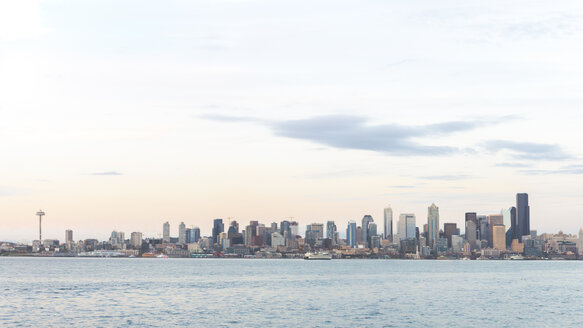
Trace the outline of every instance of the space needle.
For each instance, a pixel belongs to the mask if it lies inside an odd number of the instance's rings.
[[[45,212],[41,210],[39,210],[36,214],[39,218],[39,242],[42,246],[42,218],[45,214]]]

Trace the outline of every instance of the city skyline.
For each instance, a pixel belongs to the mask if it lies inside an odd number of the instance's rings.
[[[300,222],[360,219],[364,212],[381,219],[388,202],[394,206],[394,223],[401,212],[417,213],[417,222],[424,222],[426,207],[433,202],[440,205],[440,223],[444,219],[465,227],[464,214],[468,207],[479,213],[495,213],[510,203],[506,195],[526,189],[534,201],[530,210],[539,230],[577,232],[583,211],[583,146],[580,142],[582,68],[579,57],[583,49],[583,29],[579,18],[583,10],[576,1],[567,1],[558,7],[549,3],[448,1],[446,5],[426,0],[415,3],[360,1],[287,2],[276,5],[267,1],[227,3],[178,1],[163,5],[150,1],[135,3],[108,1],[92,3],[33,1],[0,2],[0,152],[4,154],[0,174],[0,239],[23,240],[36,225],[30,214],[40,208],[47,211],[45,235],[61,236],[60,227],[106,234],[111,227],[126,232],[139,225],[145,231],[158,231],[159,219],[205,226],[208,219],[235,217],[242,220],[294,217]]]

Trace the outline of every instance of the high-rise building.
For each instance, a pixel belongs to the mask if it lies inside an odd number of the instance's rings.
[[[384,238],[387,240],[392,241],[393,239],[393,212],[391,207],[390,205],[384,209]]]
[[[444,223],[444,236],[448,241],[448,248],[452,248],[452,236],[457,234],[457,224],[455,223]]]
[[[170,226],[168,221],[163,224],[163,242],[166,243],[170,243]]]
[[[364,242],[368,242],[368,227],[369,223],[374,222],[374,221],[371,215],[365,215],[362,220],[362,226],[361,224],[362,232],[362,241]]]
[[[496,224],[492,226],[491,225],[492,247],[501,251],[507,250],[506,249],[506,241],[505,226],[502,224]]]
[[[395,242],[400,243],[401,240],[412,239],[416,239],[416,233],[417,235],[416,226],[416,219],[414,214],[400,214],[397,226],[397,237],[398,241]]]
[[[179,244],[185,244],[186,242],[186,227],[184,223],[185,222],[181,222],[179,226],[178,241]]]
[[[346,235],[347,237],[347,242],[348,246],[353,247],[355,247],[357,240],[356,236],[357,232],[357,226],[355,221],[349,221],[348,223]]]
[[[326,234],[326,238],[330,239],[332,241],[332,245],[336,245],[337,243],[336,239],[335,241],[335,237],[337,230],[337,228],[334,221],[327,221],[327,227]]]
[[[470,245],[471,250],[477,249],[479,248],[477,240],[478,225],[477,214],[472,212],[465,214],[465,238]]]
[[[528,194],[524,193],[518,193],[516,197],[517,207],[516,205],[517,211],[517,222],[518,226],[517,229],[518,233],[517,236],[520,241],[522,240],[522,236],[529,235],[530,233],[530,209],[528,199]]]
[[[428,234],[427,239],[429,248],[435,249],[437,239],[439,238],[439,208],[435,204],[431,204],[428,208],[428,217],[427,221],[428,231],[427,229]]]
[[[280,223],[280,233],[282,236],[291,235],[291,226],[289,221],[285,220]],[[286,233],[287,231],[287,235]]]
[[[489,242],[490,237],[489,236],[489,228],[488,223],[487,216],[483,215],[480,215],[476,218],[478,218],[478,241],[482,243],[482,241],[486,243]]]
[[[67,250],[71,250],[74,242],[73,239],[73,231],[69,229],[65,231],[65,242]]]
[[[141,248],[142,244],[143,237],[141,232],[132,232],[130,236],[130,243],[133,248],[137,249]]]
[[[213,243],[218,243],[218,237],[221,232],[224,232],[224,227],[223,220],[221,219],[214,219],[213,223],[213,227],[212,232]]]
[[[372,237],[378,236],[376,223],[372,222],[369,224],[367,235],[368,235],[368,244],[370,248],[374,248],[373,244],[372,243]],[[379,238],[379,242],[380,244],[380,240]]]
[[[489,237],[490,235],[489,242],[489,247],[494,247],[494,242],[493,238],[494,230],[494,226],[500,226],[500,225],[504,226],[503,222],[505,217],[501,214],[498,215],[491,215],[487,216],[487,220],[489,229]],[[506,239],[504,236],[504,240]]]
[[[245,227],[245,236],[244,241],[246,245],[252,245],[254,237],[257,235],[257,231],[258,221],[250,221],[250,224]]]
[[[294,221],[291,221],[289,227],[290,227],[291,235],[290,237],[293,237],[295,239],[296,236],[299,235],[299,226],[298,222]]]
[[[200,229],[199,227],[195,227],[191,229],[191,235],[192,233],[191,239],[193,243],[198,242],[201,238]]]

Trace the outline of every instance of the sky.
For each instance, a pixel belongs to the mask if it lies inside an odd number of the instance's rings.
[[[212,219],[237,220],[243,227],[250,219],[267,223],[292,218],[302,225],[334,219],[341,233],[349,221],[371,214],[382,231],[382,209],[390,204],[395,214],[416,213],[418,226],[426,222],[428,205],[439,205],[441,222],[464,223],[464,213],[495,214],[515,204],[515,193],[526,192],[530,195],[531,227],[541,232],[576,232],[583,224],[583,107],[583,4],[579,1],[375,1],[371,0],[273,1],[264,0],[152,1],[34,1],[0,0],[0,240],[29,242],[37,237],[38,221],[34,214],[44,209],[43,238],[64,239],[64,229],[73,229],[75,239],[107,238],[112,230],[161,236],[163,222],[169,221],[174,236],[181,221],[210,235]]]

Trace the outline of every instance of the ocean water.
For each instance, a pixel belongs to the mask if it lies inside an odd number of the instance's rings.
[[[343,260],[321,261],[286,260],[213,259],[13,258],[0,257],[0,327],[297,327],[558,327],[575,327],[583,325],[583,262],[567,261],[418,261],[396,260]]]

